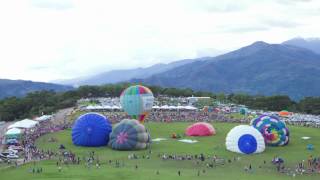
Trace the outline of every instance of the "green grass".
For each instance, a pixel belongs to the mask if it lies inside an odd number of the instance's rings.
[[[135,153],[141,156],[148,154],[148,150],[138,151],[114,151],[108,147],[94,148],[77,147],[72,144],[70,136],[72,130],[66,130],[61,132],[45,135],[37,140],[37,145],[44,149],[57,150],[60,144],[64,144],[66,148],[71,150],[81,157],[87,155],[89,151],[94,150],[103,164],[100,169],[93,168],[89,170],[82,165],[70,165],[69,167],[63,166],[63,170],[59,173],[56,166],[56,160],[38,162],[35,167],[42,167],[44,171],[42,174],[33,174],[28,172],[29,168],[33,167],[32,163],[27,164],[20,167],[0,170],[1,180],[11,179],[22,179],[26,180],[31,179],[67,179],[71,180],[76,179],[96,180],[107,179],[119,179],[123,180],[128,179],[146,180],[155,179],[175,180],[182,179],[200,179],[211,180],[215,179],[246,180],[255,179],[264,180],[277,179],[281,180],[292,179],[294,178],[285,174],[277,173],[275,168],[270,162],[273,157],[277,155],[283,157],[287,167],[294,167],[300,161],[308,158],[309,155],[320,156],[320,130],[318,129],[299,127],[290,127],[291,133],[291,141],[289,145],[285,147],[268,147],[264,153],[253,155],[242,155],[230,152],[225,149],[225,138],[228,131],[238,124],[222,123],[213,123],[218,135],[207,137],[189,138],[196,139],[200,142],[193,144],[186,144],[169,138],[172,133],[183,134],[184,130],[191,123],[146,123],[145,125],[149,128],[152,138],[168,138],[168,140],[152,144],[152,152],[151,159],[128,160],[128,154]],[[233,159],[233,157],[241,157],[239,161],[228,163],[212,168],[206,168],[204,164],[197,165],[194,161],[176,161],[170,160],[164,161],[158,158],[158,153],[193,154],[198,154],[203,153],[209,155],[216,155],[228,159]],[[319,180],[320,174],[315,175],[298,175],[293,179]],[[124,167],[117,168],[107,163],[109,159],[124,161]],[[248,173],[243,170],[244,166],[248,166],[251,163],[254,169],[252,173]],[[316,150],[312,151],[306,150],[306,145],[310,143],[314,144]],[[52,137],[57,138],[59,142],[51,143],[47,140]],[[201,173],[200,177],[197,176],[197,171],[205,169],[207,173]],[[301,136],[310,136],[311,140],[302,140]],[[181,170],[182,176],[177,175],[177,170]],[[262,164],[264,160],[268,161],[266,165]],[[161,174],[156,175],[157,169]],[[138,169],[134,168],[137,163]]]

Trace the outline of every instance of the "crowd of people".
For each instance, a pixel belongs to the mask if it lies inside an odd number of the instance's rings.
[[[145,120],[145,121],[158,122],[214,122],[212,121],[221,122],[246,123],[249,123],[250,121],[251,120],[249,116],[243,116],[242,118],[238,118],[229,114],[225,113],[210,112],[196,111],[178,111],[162,110],[159,110],[155,111],[151,111]],[[114,112],[110,111],[106,111],[108,112],[99,112],[105,115],[112,123],[116,123],[119,122],[123,119],[130,118],[126,113],[119,111]]]
[[[239,123],[248,124],[252,119],[253,115],[236,116],[232,114],[223,112],[215,112],[193,111],[187,111],[189,110],[184,111],[170,110],[153,110],[147,117],[145,121],[158,122],[222,122]],[[287,124],[297,126],[320,128],[320,120],[314,119],[314,122],[312,118],[315,118],[315,116],[309,115],[294,114],[287,117],[281,117]],[[100,112],[103,114],[108,117],[108,118],[112,123],[116,123],[121,121],[121,120],[126,118],[130,118],[126,113],[119,111],[114,112],[110,111],[105,112]]]
[[[34,166],[30,169],[30,173],[41,173],[46,170],[42,167],[37,165],[37,161],[48,159],[55,160],[58,172],[62,172],[65,166],[78,165],[83,165],[89,169],[96,167],[99,168],[104,164],[119,168],[125,166],[125,160],[109,160],[102,162],[97,154],[93,151],[88,152],[88,154],[80,156],[70,150],[62,144],[57,149],[49,150],[43,150],[38,148],[35,143],[36,139],[45,134],[63,130],[72,126],[72,121],[64,121],[59,123],[55,123],[52,121],[41,122],[40,125],[30,130],[25,131],[21,144],[23,147],[23,162],[21,163],[33,162]],[[239,123],[249,123],[251,119],[247,116],[242,116],[242,118],[236,117],[226,113],[216,112],[190,111],[152,111],[146,121],[165,122],[172,122],[181,121],[185,122],[206,121],[234,122]],[[213,168],[217,166],[224,165],[235,162],[240,161],[240,157],[219,157],[215,155],[195,154],[182,154],[184,155],[163,153],[158,155],[159,160],[166,161],[191,161],[202,168]],[[299,162],[296,167],[295,171],[290,170],[291,175],[310,173],[320,173],[320,157],[310,157],[304,162]],[[118,122],[125,118],[129,118],[124,112],[103,112],[113,123]],[[284,167],[285,162],[275,158],[271,162],[279,172],[289,172],[289,168]],[[142,159],[151,159],[151,150],[149,150],[149,154],[140,156],[135,154],[131,154],[128,156],[128,160]],[[245,172],[252,172],[253,166],[250,164],[244,167]],[[58,141],[54,138],[50,138],[47,143]],[[138,169],[139,165],[137,163],[134,168]],[[179,170],[177,174],[180,176],[182,172]],[[156,174],[160,174],[159,170],[156,170]],[[13,165],[17,166],[20,164],[16,163]],[[267,160],[262,163],[266,164]],[[298,121],[292,121],[296,123]]]

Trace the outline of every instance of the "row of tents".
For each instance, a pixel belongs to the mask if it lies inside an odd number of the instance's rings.
[[[161,106],[153,106],[152,109],[157,110],[197,110],[197,108],[192,106],[174,106],[165,105]],[[108,105],[90,105],[84,108],[87,110],[121,110],[122,108],[121,106],[113,105],[112,106]]]
[[[25,130],[35,128],[39,123],[44,122],[49,120],[53,117],[50,115],[43,115],[33,120],[29,119],[24,119],[16,122],[8,126],[5,135],[6,140],[8,141],[13,139],[20,140]]]

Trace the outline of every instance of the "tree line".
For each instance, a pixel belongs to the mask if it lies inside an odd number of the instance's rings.
[[[0,100],[0,121],[11,121],[30,117],[39,116],[42,114],[50,114],[60,109],[75,106],[77,101],[82,98],[105,97],[118,97],[124,89],[133,84],[126,83],[120,83],[118,84],[112,84],[100,86],[82,86],[74,90],[61,93],[57,93],[52,91],[39,91],[30,93],[21,98],[14,97],[10,97]],[[197,91],[187,88],[169,88],[157,86],[148,86],[153,92],[155,97],[162,95],[174,97],[204,96],[213,98],[217,102],[242,104],[247,106],[252,109],[258,109],[274,111],[286,110],[294,112],[299,112],[320,115],[320,97],[307,97],[297,102],[290,99],[290,97],[282,95],[268,96],[241,94],[228,94]]]

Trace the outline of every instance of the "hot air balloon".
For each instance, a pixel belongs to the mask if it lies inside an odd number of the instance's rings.
[[[130,119],[125,119],[120,122],[120,123],[116,124],[110,136],[110,145],[112,149],[119,150],[135,150],[146,149],[150,143],[150,135],[146,128],[145,128],[143,124],[139,123],[139,121]]]
[[[188,136],[210,136],[215,134],[216,133],[215,130],[211,124],[203,122],[197,122],[199,123],[195,123],[191,125],[186,129],[185,134]]]
[[[289,142],[289,131],[285,123],[275,116],[262,115],[257,118],[252,120],[250,124],[255,128],[260,131],[264,138],[267,145],[274,146],[283,146],[288,144]]]
[[[80,146],[86,146],[93,147],[106,145],[108,144],[110,132],[112,131],[112,127],[110,121],[104,116],[100,114],[96,113],[86,113],[78,118],[72,128],[72,140],[73,144]]]
[[[139,85],[134,85],[136,86],[131,86],[123,91],[120,96],[120,102],[122,107],[127,114],[131,116],[131,118],[139,120],[143,124],[144,120],[152,108],[154,100],[154,97],[150,89],[146,87]]]
[[[265,144],[264,139],[260,132],[256,129],[251,126],[245,125],[239,125],[230,130],[231,131],[227,134],[226,141],[226,146],[227,150],[234,152],[245,154],[262,153],[265,149]]]

